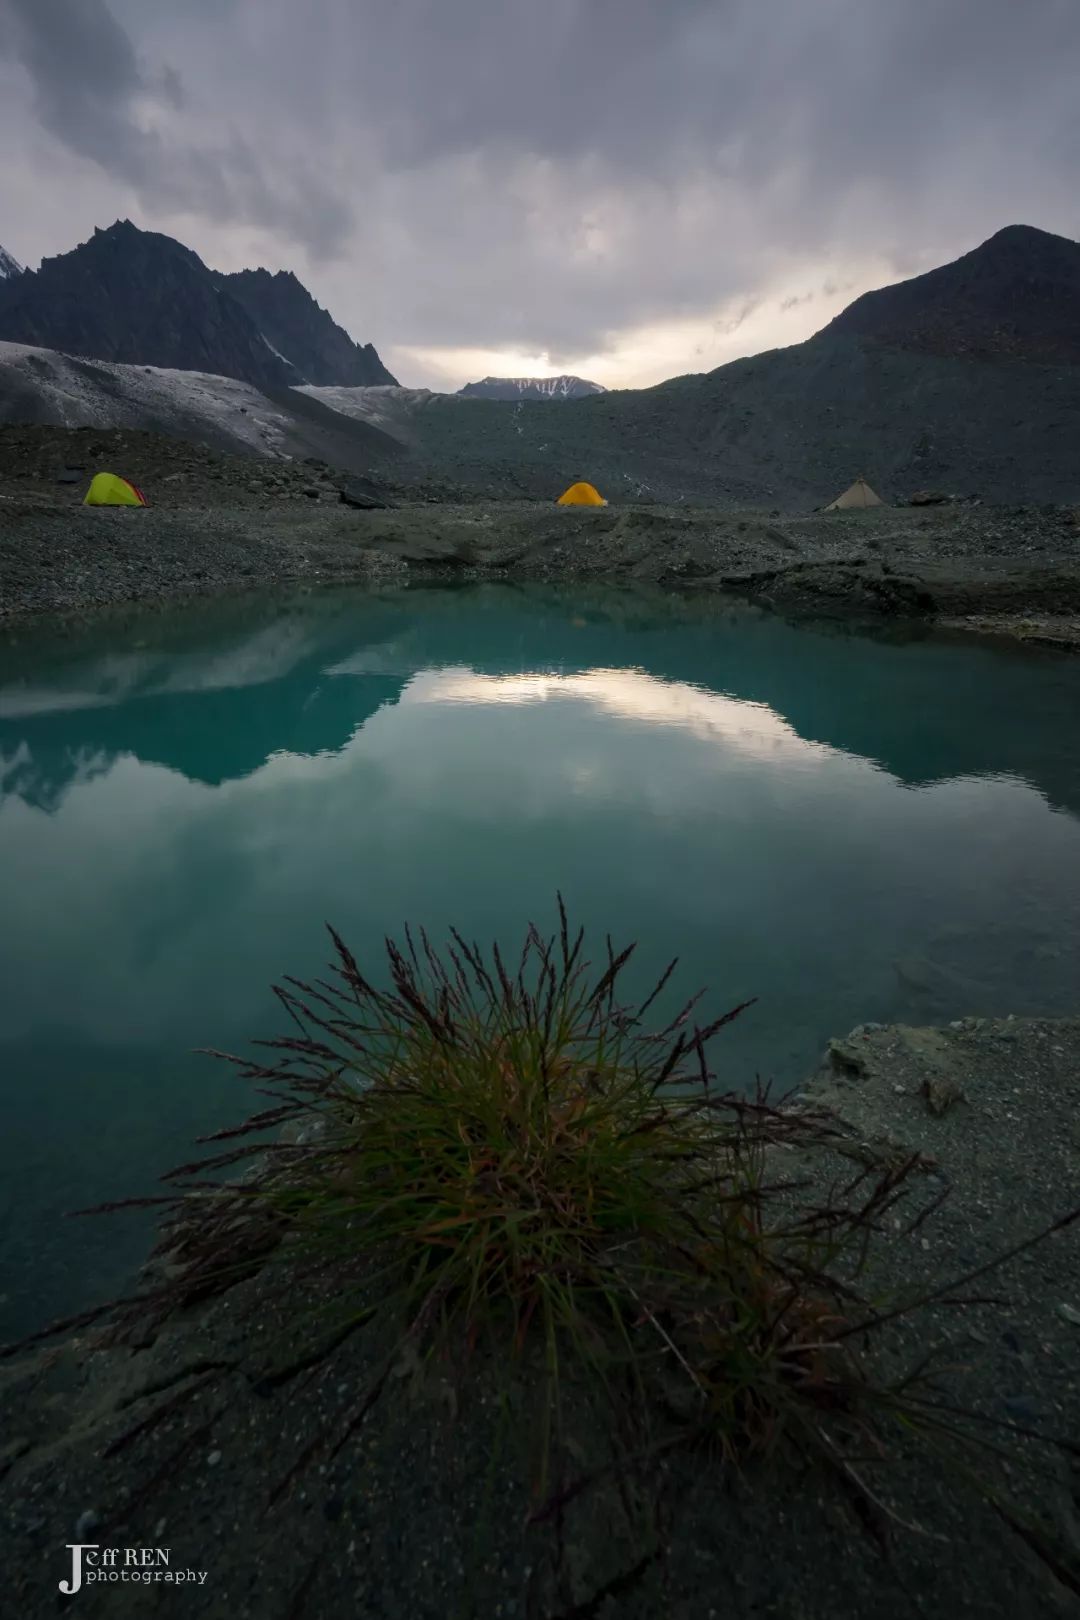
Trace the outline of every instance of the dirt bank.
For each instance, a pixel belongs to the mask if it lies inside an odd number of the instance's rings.
[[[39,613],[80,613],[104,605],[286,581],[342,581],[389,573],[628,581],[737,594],[795,613],[875,620],[904,618],[1075,648],[1080,644],[1080,529],[1071,510],[959,506],[811,516],[661,507],[618,507],[583,511],[526,503],[473,506],[402,504],[392,510],[364,511],[344,506],[331,479],[310,471],[280,494],[276,483],[246,492],[247,504],[209,503],[202,486],[150,510],[87,509],[48,490],[0,495],[0,618],[11,621]]]
[[[316,1343],[297,1334],[295,1304],[271,1304],[254,1278],[139,1349],[96,1350],[89,1339],[5,1365],[0,1380],[0,1549],[10,1610],[29,1620],[55,1613],[73,1542],[168,1548],[172,1568],[206,1573],[204,1584],[89,1587],[78,1596],[82,1612],[91,1615],[225,1616],[269,1620],[322,1616],[563,1620],[777,1616],[797,1620],[1075,1615],[1077,1602],[940,1460],[906,1456],[866,1467],[883,1502],[919,1528],[896,1534],[888,1562],[817,1478],[755,1473],[739,1482],[706,1457],[672,1453],[657,1482],[602,1475],[546,1526],[526,1528],[519,1440],[534,1421],[527,1380],[517,1380],[502,1407],[481,1365],[460,1399],[438,1369],[400,1366],[340,1454],[302,1472],[271,1506],[271,1497],[319,1429],[343,1433],[385,1349],[366,1327]],[[881,1235],[871,1286],[901,1292],[971,1271],[1080,1202],[1080,1020],[968,1020],[942,1029],[865,1026],[833,1044],[803,1096],[832,1108],[845,1127],[840,1152],[782,1168],[827,1180],[918,1152],[922,1165],[909,1213],[949,1195],[919,1230]],[[931,1309],[895,1330],[882,1353],[907,1364],[936,1346],[954,1366],[949,1394],[993,1420],[1077,1438],[1080,1432],[1080,1234],[1074,1226],[965,1293],[997,1296],[995,1303]],[[1080,1478],[1057,1445],[1041,1449],[993,1429],[1007,1453],[1006,1484],[1051,1540],[1063,1565],[1080,1568]],[[582,1467],[595,1456],[596,1418],[571,1387],[565,1416]]]

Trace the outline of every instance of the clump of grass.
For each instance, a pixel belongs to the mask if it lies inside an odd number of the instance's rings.
[[[583,1371],[611,1391],[629,1392],[642,1412],[658,1407],[716,1439],[729,1456],[817,1439],[817,1418],[856,1408],[862,1374],[850,1343],[840,1338],[857,1295],[836,1267],[841,1255],[858,1248],[898,1195],[907,1170],[855,1181],[845,1202],[793,1213],[796,1187],[769,1168],[781,1148],[823,1143],[833,1129],[821,1115],[793,1114],[716,1087],[706,1048],[750,1003],[699,1024],[695,999],[654,1033],[645,1024],[676,964],[637,1008],[622,1007],[616,994],[633,946],[591,968],[559,902],[559,934],[546,940],[531,926],[513,968],[454,933],[444,953],[407,931],[404,949],[388,940],[389,988],[371,983],[336,932],[334,978],[276,987],[294,1032],[260,1044],[277,1054],[271,1063],[220,1053],[274,1103],[222,1137],[249,1141],[173,1173],[180,1193],[161,1241],[172,1271],[167,1287],[134,1306],[140,1318],[225,1286],[274,1254],[310,1274],[325,1270],[342,1320],[359,1319],[372,1277],[413,1353],[457,1359],[480,1341],[514,1355],[536,1346],[552,1383]],[[247,1160],[252,1167],[238,1182],[207,1184],[201,1176]],[[291,1126],[293,1138],[267,1148],[263,1132]]]
[[[384,1370],[333,1437],[314,1436],[300,1461],[305,1465],[330,1438],[340,1451],[377,1396],[394,1357],[447,1358],[461,1366],[481,1342],[503,1363],[535,1355],[549,1383],[539,1480],[543,1497],[564,1379],[583,1380],[609,1397],[646,1448],[701,1439],[732,1461],[785,1448],[828,1465],[866,1512],[881,1509],[852,1457],[884,1453],[883,1425],[898,1418],[907,1432],[959,1439],[952,1409],[919,1395],[921,1372],[889,1386],[877,1377],[862,1353],[867,1335],[905,1310],[954,1297],[943,1287],[895,1310],[874,1310],[858,1292],[867,1246],[903,1197],[916,1161],[858,1173],[821,1193],[820,1181],[781,1173],[810,1152],[841,1145],[842,1128],[825,1113],[785,1110],[719,1087],[708,1060],[709,1043],[751,1003],[699,1024],[695,999],[654,1033],[645,1024],[676,964],[636,1008],[623,1007],[616,991],[634,949],[608,950],[597,970],[584,959],[582,931],[572,937],[560,898],[558,935],[545,939],[530,925],[518,961],[508,969],[497,947],[486,954],[454,932],[444,952],[406,930],[404,948],[387,940],[389,986],[376,987],[332,929],[336,960],[330,979],[275,987],[292,1032],[258,1044],[271,1060],[220,1054],[271,1103],[241,1125],[203,1139],[231,1145],[172,1174],[175,1191],[158,1201],[167,1213],[158,1253],[166,1272],[133,1297],[102,1309],[120,1335],[144,1334],[165,1315],[263,1268],[271,1292],[275,1264],[289,1298],[296,1276],[327,1280],[320,1298],[336,1313],[332,1344],[377,1310],[389,1320]],[[536,1508],[540,1517],[565,1499],[565,1487]]]

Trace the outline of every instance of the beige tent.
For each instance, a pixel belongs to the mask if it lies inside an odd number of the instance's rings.
[[[826,511],[869,508],[885,505],[864,479],[860,477],[843,493],[835,500],[822,509]]]

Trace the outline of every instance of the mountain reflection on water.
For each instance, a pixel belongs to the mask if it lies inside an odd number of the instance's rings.
[[[771,709],[800,738],[868,759],[908,786],[964,775],[1007,774],[1026,780],[1051,802],[1080,813],[1080,749],[1065,754],[1059,744],[1075,730],[1080,680],[1070,663],[936,640],[889,642],[835,627],[793,625],[741,606],[725,609],[683,598],[609,595],[490,585],[366,594],[338,592],[278,599],[246,597],[123,622],[39,649],[32,632],[0,648],[0,723],[8,751],[19,727],[34,756],[33,772],[5,757],[5,789],[46,804],[95,761],[95,769],[123,752],[213,785],[250,774],[275,753],[317,754],[342,750],[367,719],[425,671],[462,667],[488,678],[533,676],[554,696],[556,683],[602,670],[641,669],[659,686],[682,686]],[[672,719],[659,695],[647,702],[641,687],[642,718],[651,710],[661,725]],[[50,660],[39,676],[24,667],[27,644]],[[526,689],[507,687],[511,700]]]
[[[682,994],[707,984],[715,1010],[756,994],[760,1002],[716,1042],[724,1080],[745,1087],[757,1073],[791,1085],[809,1070],[827,1038],[864,1019],[940,1019],[973,1012],[1074,1012],[1080,958],[1080,661],[818,629],[714,602],[603,590],[474,586],[246,598],[110,617],[73,634],[22,629],[0,644],[0,1054],[10,1127],[0,1149],[10,1220],[0,1243],[0,1325],[70,1308],[126,1275],[145,1239],[116,1221],[61,1225],[62,1209],[144,1191],[198,1134],[240,1114],[235,1082],[192,1048],[237,1045],[279,1026],[269,985],[284,974],[316,972],[327,955],[321,925],[331,920],[368,962],[405,921],[516,943],[527,920],[550,926],[557,889],[595,942],[640,940],[635,986],[643,989],[676,953]]]

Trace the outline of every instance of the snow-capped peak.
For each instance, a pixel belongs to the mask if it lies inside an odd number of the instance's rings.
[[[0,281],[13,278],[23,273],[23,268],[0,244]]]
[[[561,375],[554,377],[487,377],[477,383],[468,384],[458,392],[465,396],[510,399],[574,399],[605,392],[601,385],[570,375]]]

